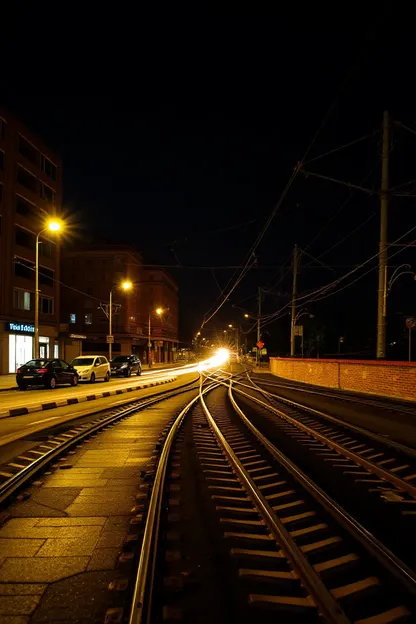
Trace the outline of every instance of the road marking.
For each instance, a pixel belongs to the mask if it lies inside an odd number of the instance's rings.
[[[28,427],[33,425],[42,423],[53,420],[53,419],[57,419],[60,417],[56,416],[54,417],[52,417],[36,421],[29,423],[31,424],[25,425]]]

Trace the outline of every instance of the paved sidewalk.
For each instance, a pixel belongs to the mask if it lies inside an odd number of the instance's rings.
[[[128,577],[133,562],[130,553],[138,555],[143,497],[146,498],[146,490],[137,491],[143,480],[140,471],[145,470],[151,460],[160,432],[190,398],[181,396],[168,400],[169,404],[152,411],[152,416],[145,410],[90,439],[56,468],[51,476],[43,476],[39,482],[28,489],[28,499],[15,504],[0,516],[0,622],[6,624],[39,624],[47,622],[77,622],[87,624],[104,621],[106,609],[123,606],[125,592],[108,589],[114,581]]]

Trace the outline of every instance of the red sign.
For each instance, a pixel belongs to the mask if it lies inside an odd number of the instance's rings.
[[[412,329],[412,328],[416,327],[416,318],[411,317],[406,319],[406,326],[408,329]]]
[[[259,349],[263,349],[264,345],[264,342],[260,340],[260,341],[257,342],[256,345],[258,348]]]

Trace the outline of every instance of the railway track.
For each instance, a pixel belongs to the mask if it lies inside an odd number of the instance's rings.
[[[198,541],[191,534],[181,534],[181,497],[188,502],[203,489],[208,493],[206,513],[217,526],[210,538],[209,549],[221,551],[225,548],[227,556],[217,571],[226,584],[222,589],[242,621],[250,622],[258,618],[261,610],[262,623],[275,622],[278,614],[286,622],[307,622],[322,621],[342,623],[377,624],[415,621],[416,576],[411,570],[332,499],[265,437],[245,414],[238,401],[244,390],[227,372],[208,376],[206,385],[201,384],[199,393],[178,416],[166,437],[160,456],[149,504],[129,622],[135,624],[181,618],[185,622],[205,621],[210,599],[196,600],[192,593],[203,595],[203,589],[185,590],[182,582],[186,563],[178,556],[162,556],[159,549],[168,547],[170,555],[184,549],[192,560],[192,545]],[[201,479],[189,495],[189,481],[197,477],[181,467],[181,458],[194,453]],[[169,579],[169,590],[159,588],[163,578]],[[184,527],[188,527],[186,507],[185,502]],[[219,612],[216,621],[223,622]]]

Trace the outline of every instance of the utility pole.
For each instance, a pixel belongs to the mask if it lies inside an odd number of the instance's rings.
[[[108,346],[109,348],[109,362],[113,361],[112,360],[112,342],[111,344],[113,317],[113,307],[112,296],[113,292],[111,288],[110,292],[109,313],[109,331],[110,341]]]
[[[377,359],[385,358],[386,354],[386,307],[385,307],[387,283],[387,228],[388,206],[389,168],[389,149],[390,145],[389,134],[390,127],[389,118],[389,114],[386,110],[383,115],[382,161],[382,170],[380,200],[380,231],[379,254],[378,293],[377,337]]]
[[[296,313],[297,288],[297,284],[299,268],[299,252],[297,243],[294,248],[293,255],[293,277],[292,294],[291,317],[291,324],[290,347],[290,353],[291,357],[295,357],[295,335]]]
[[[257,327],[257,344],[261,339],[261,302],[262,304],[261,295],[261,289],[259,286],[258,291],[258,306]],[[259,348],[257,346],[256,357],[256,363],[258,367],[260,360]]]

